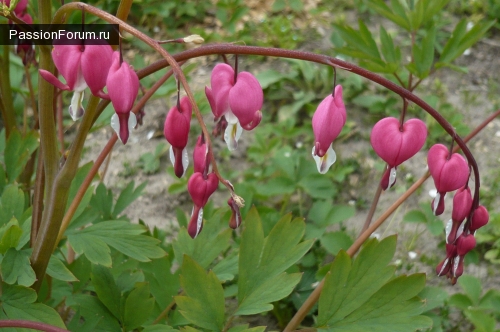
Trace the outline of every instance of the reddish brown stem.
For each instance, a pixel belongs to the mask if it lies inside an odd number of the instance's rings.
[[[0,328],[7,327],[27,328],[29,329],[48,332],[69,332],[68,330],[64,329],[44,323],[25,320],[0,320]]]

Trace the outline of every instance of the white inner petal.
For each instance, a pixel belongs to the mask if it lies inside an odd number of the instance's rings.
[[[129,134],[131,134],[132,130],[136,127],[137,123],[137,119],[135,113],[131,112],[130,113],[128,121],[128,124]]]
[[[226,128],[224,135],[224,139],[230,151],[234,151],[237,147],[238,145],[238,141],[241,135],[243,130],[239,123],[240,122],[237,122],[233,124],[228,122],[228,126]]]
[[[390,169],[389,182],[389,188],[395,183],[396,179],[396,168],[394,167]]]
[[[451,231],[453,223],[451,218],[447,223],[445,227],[445,230],[446,242],[448,245],[448,237]]]
[[[118,136],[120,132],[120,125],[118,115],[115,113],[114,113],[111,118],[111,126],[116,133]]]
[[[200,233],[202,227],[203,221],[203,208],[200,208],[200,209],[197,220],[197,229],[195,237]]]
[[[455,256],[454,258],[453,267],[453,274],[456,278],[456,272],[458,268],[460,259],[459,260],[459,256]]]
[[[438,276],[441,276],[443,272],[446,267],[449,260],[449,258],[446,258],[444,262],[440,271],[439,272]]]
[[[230,111],[229,111],[224,114],[226,121],[230,124],[235,124],[239,122],[238,118]]]
[[[182,158],[183,172],[182,177],[185,174],[189,164],[189,159],[188,155],[187,148],[184,148],[182,151]]]
[[[169,158],[173,166],[175,167],[175,156],[173,151],[173,147],[171,146],[170,145],[169,152]]]
[[[69,112],[73,120],[75,121],[82,117],[84,113],[84,109],[82,104],[84,96],[84,91],[74,91],[69,109]]]
[[[435,216],[436,212],[436,211],[438,207],[440,198],[440,193],[438,192],[437,191],[436,196],[433,201],[433,204],[432,209]]]
[[[316,163],[317,167],[319,173],[324,174],[328,171],[331,166],[335,163],[336,159],[336,154],[332,147],[332,145],[330,145],[327,151],[323,157],[320,157],[315,154],[315,146],[313,146],[312,153],[312,155]]]

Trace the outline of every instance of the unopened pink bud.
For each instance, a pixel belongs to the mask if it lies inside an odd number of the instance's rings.
[[[472,218],[470,226],[470,231],[473,232],[487,224],[489,220],[489,215],[488,211],[484,206],[480,205],[474,212],[472,216]]]
[[[312,125],[315,138],[315,155],[322,157],[326,154],[333,141],[340,133],[346,121],[346,111],[342,96],[342,85],[336,85],[334,95],[336,96],[328,95],[318,106],[312,118]]]
[[[207,174],[209,166],[208,151],[208,147],[204,139],[203,133],[198,138],[193,152],[193,156],[194,172],[198,172],[203,174]]]
[[[466,235],[462,234],[462,235],[458,237],[456,241],[457,253],[459,256],[463,256],[473,249],[476,245],[476,240],[474,236],[475,235],[470,234]]]
[[[231,196],[227,202],[227,203],[230,207],[232,212],[231,217],[229,223],[229,227],[233,229],[235,229],[240,226],[241,222],[241,217],[240,210],[239,206],[233,198]]]
[[[199,207],[204,207],[206,204],[210,196],[214,193],[218,186],[218,180],[217,176],[213,173],[208,174],[208,175],[205,179],[203,175],[204,174],[196,172],[190,178],[188,182],[188,191],[195,205]]]
[[[472,199],[471,192],[469,187],[463,187],[458,190],[455,194],[453,199],[453,203],[452,218],[454,221],[461,222],[469,215],[472,205]]]
[[[173,106],[169,111],[166,117],[164,125],[164,135],[167,141],[174,147],[182,150],[186,147],[188,140],[189,135],[191,118],[192,114],[192,105],[187,97],[183,97],[180,101],[180,109],[177,108],[177,106]]]

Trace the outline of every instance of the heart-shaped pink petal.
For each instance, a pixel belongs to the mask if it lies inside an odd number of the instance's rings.
[[[427,129],[425,123],[418,119],[410,119],[403,124],[402,130],[400,130],[400,124],[399,120],[393,117],[389,117],[383,119],[376,123],[371,133],[371,143],[373,148],[379,157],[389,164],[391,168],[399,165],[413,156],[420,150],[425,143],[427,135]]]
[[[428,162],[429,170],[434,181],[437,191],[442,193],[456,190],[465,185],[469,176],[469,168],[466,160],[460,154],[455,153],[448,159],[449,152],[447,147],[441,144],[437,144],[432,146],[428,154]]]

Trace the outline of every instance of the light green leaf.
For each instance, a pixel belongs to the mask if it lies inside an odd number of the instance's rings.
[[[150,297],[150,292],[149,285],[146,281],[141,283],[137,283],[135,288],[130,293],[125,301],[124,312],[124,325],[127,330],[132,330],[138,327],[147,320],[151,313],[154,307],[155,302],[154,298]]]
[[[225,305],[223,287],[212,270],[207,274],[203,268],[195,261],[185,254],[183,261],[182,269],[180,278],[182,287],[186,295],[174,297],[176,302],[182,315],[191,323],[203,328],[215,331],[221,331],[224,325],[224,319]]]
[[[127,185],[126,189],[123,189],[118,198],[113,211],[113,215],[116,217],[122,212],[124,211],[126,207],[139,197],[142,193],[148,182],[144,182],[138,186],[134,190],[134,180]]]
[[[157,325],[152,325],[144,326],[144,330],[143,328],[142,332],[175,332],[179,331],[170,326],[166,325],[155,324]]]
[[[383,26],[380,26],[381,51],[383,56],[384,56],[385,61],[389,63],[397,63],[399,66],[399,59],[397,59],[397,56],[395,47],[392,38],[387,32]]]
[[[220,253],[228,248],[232,232],[232,230],[226,227],[222,228],[220,223],[216,223],[216,218],[210,218],[213,220],[204,223],[203,231],[194,240],[190,237],[185,228],[180,230],[176,240],[173,244],[174,253],[177,261],[182,264],[183,255],[188,255],[204,268],[206,268],[218,257]]]
[[[9,248],[5,254],[1,263],[1,269],[3,281],[9,284],[13,284],[17,282],[20,285],[28,287],[32,285],[36,280],[36,276],[34,270],[32,269],[30,261],[31,249],[28,249],[19,251],[14,248]]]
[[[109,269],[103,266],[99,265],[93,265],[92,267],[91,280],[96,292],[98,298],[106,307],[117,319],[121,320],[120,304],[121,298],[121,293],[117,286],[115,281]]]
[[[443,63],[450,63],[464,53],[465,50],[469,48],[482,38],[482,36],[494,25],[495,21],[487,20],[476,23],[472,29],[467,32],[467,24],[466,19],[462,19],[457,25],[454,30],[451,37],[445,45],[441,54],[439,61]]]
[[[236,314],[254,314],[272,309],[269,299],[276,301],[288,295],[299,281],[301,276],[295,275],[288,275],[283,272],[300,259],[308,251],[312,244],[312,240],[301,242],[305,229],[305,224],[303,220],[298,218],[292,220],[290,214],[279,220],[265,239],[260,218],[255,208],[251,208],[245,222],[245,229],[242,235],[240,250],[238,291],[238,298],[239,306]],[[276,287],[272,287],[273,283],[285,290],[279,291]],[[264,284],[269,288],[264,292]]]
[[[71,183],[66,209],[68,209],[86,177],[93,165],[93,162],[89,162],[79,168],[72,182]],[[89,204],[93,194],[94,188],[93,186],[89,186],[85,193],[76,210],[72,218],[72,221],[82,214],[82,213]]]
[[[411,31],[409,19],[404,12],[403,15],[398,15],[396,8],[394,11],[388,6],[387,6],[383,0],[371,0],[367,3],[370,8],[374,10],[381,15],[388,19],[392,21],[407,31]],[[395,1],[391,1],[391,5],[395,5],[392,3]],[[397,9],[401,8],[399,6]]]
[[[132,224],[127,221],[115,220],[97,223],[82,230],[73,229],[66,232],[69,241],[72,245],[76,253],[80,254],[84,253],[91,262],[95,264],[99,264],[107,266],[111,266],[110,250],[108,245],[128,256],[140,261],[150,261],[150,259],[159,258],[167,254],[158,245],[160,241],[152,237],[140,234],[146,232],[146,228],[138,224]]]
[[[331,254],[336,255],[341,249],[346,250],[352,245],[353,241],[349,235],[342,231],[327,233],[322,236],[320,240],[322,246]]]
[[[482,288],[481,283],[479,279],[473,276],[469,275],[463,275],[462,277],[458,278],[458,282],[459,284],[466,293],[472,302],[474,306],[478,306],[481,296],[482,292]]]
[[[0,227],[0,254],[4,254],[10,248],[16,248],[21,238],[23,231],[19,226],[17,221],[14,217],[11,221],[2,227]]]
[[[16,180],[23,170],[31,155],[38,147],[38,133],[35,131],[28,132],[23,138],[17,128],[11,132],[6,144],[4,159],[5,160],[6,174],[9,180],[9,183],[13,183]]]
[[[470,308],[463,311],[468,320],[471,321],[476,329],[473,330],[476,332],[491,332],[498,331],[495,329],[496,321],[493,315],[486,312],[480,309]]]
[[[0,311],[9,319],[18,319],[42,322],[62,328],[66,328],[59,314],[52,308],[46,305],[39,303],[35,303],[37,297],[36,292],[32,289],[17,285],[13,286],[3,283],[2,284],[2,294],[0,297]]]
[[[21,220],[21,217],[24,211],[24,195],[22,191],[15,185],[10,185],[5,188],[3,193],[0,199],[0,225],[3,225],[7,223],[14,217],[18,220]]]
[[[319,311],[317,323],[319,328],[334,331],[368,331],[383,332],[387,331],[404,332],[427,328],[432,325],[432,320],[425,316],[419,316],[425,306],[421,300],[415,296],[425,287],[425,275],[419,274],[408,276],[402,276],[392,279],[394,268],[387,266],[395,252],[396,240],[394,235],[379,242],[374,239],[368,242],[354,261],[343,251],[339,252],[326,277],[324,287],[319,300]]]
[[[144,274],[145,280],[149,282],[151,293],[160,307],[165,308],[172,302],[174,294],[176,296],[180,287],[178,272],[171,274],[171,264],[167,256],[162,258],[153,260],[150,262],[139,264]]]
[[[64,264],[59,258],[53,255],[50,258],[46,273],[52,277],[52,278],[64,281],[72,282],[73,281],[78,281],[78,280]]]

